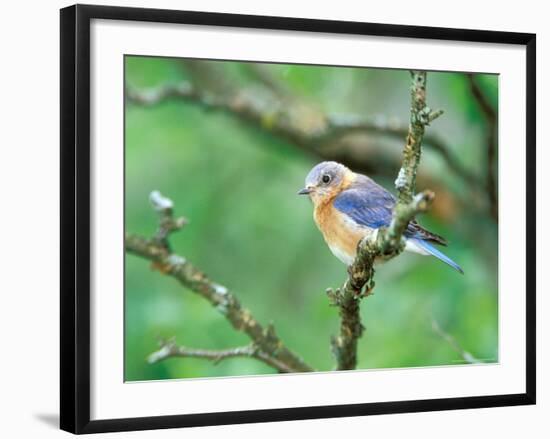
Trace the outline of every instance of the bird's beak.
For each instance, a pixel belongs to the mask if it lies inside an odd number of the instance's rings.
[[[297,195],[307,195],[311,193],[312,191],[312,189],[308,187],[307,187],[298,191]]]

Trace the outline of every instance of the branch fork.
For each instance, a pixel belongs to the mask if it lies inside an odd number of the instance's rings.
[[[224,286],[212,281],[201,271],[185,258],[172,252],[168,242],[170,234],[182,228],[188,221],[184,218],[173,218],[173,202],[157,191],[153,191],[150,196],[152,206],[159,216],[159,226],[157,232],[151,239],[127,233],[125,240],[126,251],[152,261],[153,267],[165,274],[173,277],[190,290],[202,296],[237,330],[245,333],[252,342],[247,346],[218,351],[190,348],[176,345],[175,340],[162,341],[160,349],[150,355],[148,361],[153,363],[173,357],[199,357],[219,361],[227,358],[242,357],[256,358],[282,373],[314,371],[313,369],[283,343],[276,333],[272,323],[264,327],[255,319],[250,311],[242,306],[237,297]]]

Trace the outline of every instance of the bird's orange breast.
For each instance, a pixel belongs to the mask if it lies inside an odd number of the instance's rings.
[[[349,260],[353,261],[355,257],[358,242],[368,233],[365,229],[358,227],[347,217],[332,206],[332,201],[316,206],[314,210],[314,219],[326,242],[333,253],[344,262],[350,264]]]

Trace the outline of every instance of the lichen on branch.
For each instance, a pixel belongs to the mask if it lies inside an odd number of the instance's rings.
[[[426,86],[427,76],[426,72],[418,71],[411,71],[411,86],[410,90],[411,98],[411,103],[409,127],[405,146],[403,150],[403,162],[397,178],[395,184],[400,204],[405,204],[410,203],[414,194],[416,185],[416,177],[421,155],[422,140],[425,132],[425,127],[442,114],[442,110],[432,111],[426,104]]]
[[[380,229],[372,236],[359,241],[356,258],[348,270],[348,278],[342,287],[336,291],[328,290],[330,299],[338,306],[341,321],[339,335],[332,339],[332,350],[336,359],[336,369],[341,370],[355,369],[357,365],[357,343],[363,332],[360,314],[360,304],[362,299],[370,295],[374,287],[374,265],[376,261],[390,259],[400,254],[405,246],[403,234],[409,223],[417,215],[428,210],[434,198],[433,192],[427,191],[415,195],[416,176],[421,156],[421,148],[425,127],[442,114],[442,111],[432,111],[426,104],[426,72],[412,71],[410,93],[411,99],[411,111],[409,128],[403,153],[403,162],[395,183],[398,198],[389,227]]]

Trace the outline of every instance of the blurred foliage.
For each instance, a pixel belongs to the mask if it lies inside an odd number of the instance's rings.
[[[148,194],[155,188],[174,200],[176,213],[190,218],[190,224],[170,239],[174,250],[192,261],[213,279],[231,288],[262,323],[273,322],[285,343],[318,370],[332,370],[334,363],[329,346],[329,336],[336,334],[339,322],[336,308],[330,307],[324,289],[340,286],[346,276],[345,267],[330,253],[313,221],[310,201],[295,194],[314,162],[293,145],[222,112],[209,112],[192,103],[171,100],[153,107],[126,105],[125,124],[126,231],[151,236],[158,221],[148,202]],[[497,226],[488,216],[466,209],[457,212],[453,221],[444,224],[425,214],[419,221],[428,228],[448,238],[451,244],[445,252],[465,268],[464,277],[433,258],[405,254],[377,269],[375,294],[362,303],[362,317],[366,330],[359,344],[359,368],[405,367],[460,364],[463,359],[432,328],[431,317],[467,351],[486,361],[498,361]],[[178,343],[195,348],[223,349],[245,344],[249,339],[232,329],[228,322],[201,298],[151,268],[147,261],[127,254],[125,281],[125,380],[141,380],[273,373],[269,367],[253,359],[232,359],[216,364],[200,359],[172,359],[152,366],[146,362],[147,355],[157,349],[157,338],[175,336]],[[409,113],[409,72],[398,70],[282,65],[264,66],[292,93],[328,111],[342,111],[368,115],[382,114],[407,121]],[[429,128],[441,135],[466,166],[482,176],[483,170],[485,121],[469,91],[464,74],[437,72],[428,74],[428,95],[431,108],[443,108],[446,113]],[[139,89],[177,82],[190,76],[178,59],[126,57],[126,84]],[[463,183],[446,169],[445,162],[426,147],[420,169],[428,169],[455,192],[464,191]],[[219,70],[243,87],[254,81],[247,63],[217,62]],[[484,90],[496,106],[498,94],[498,76],[476,75]],[[387,188],[393,190],[393,182],[376,179]]]

